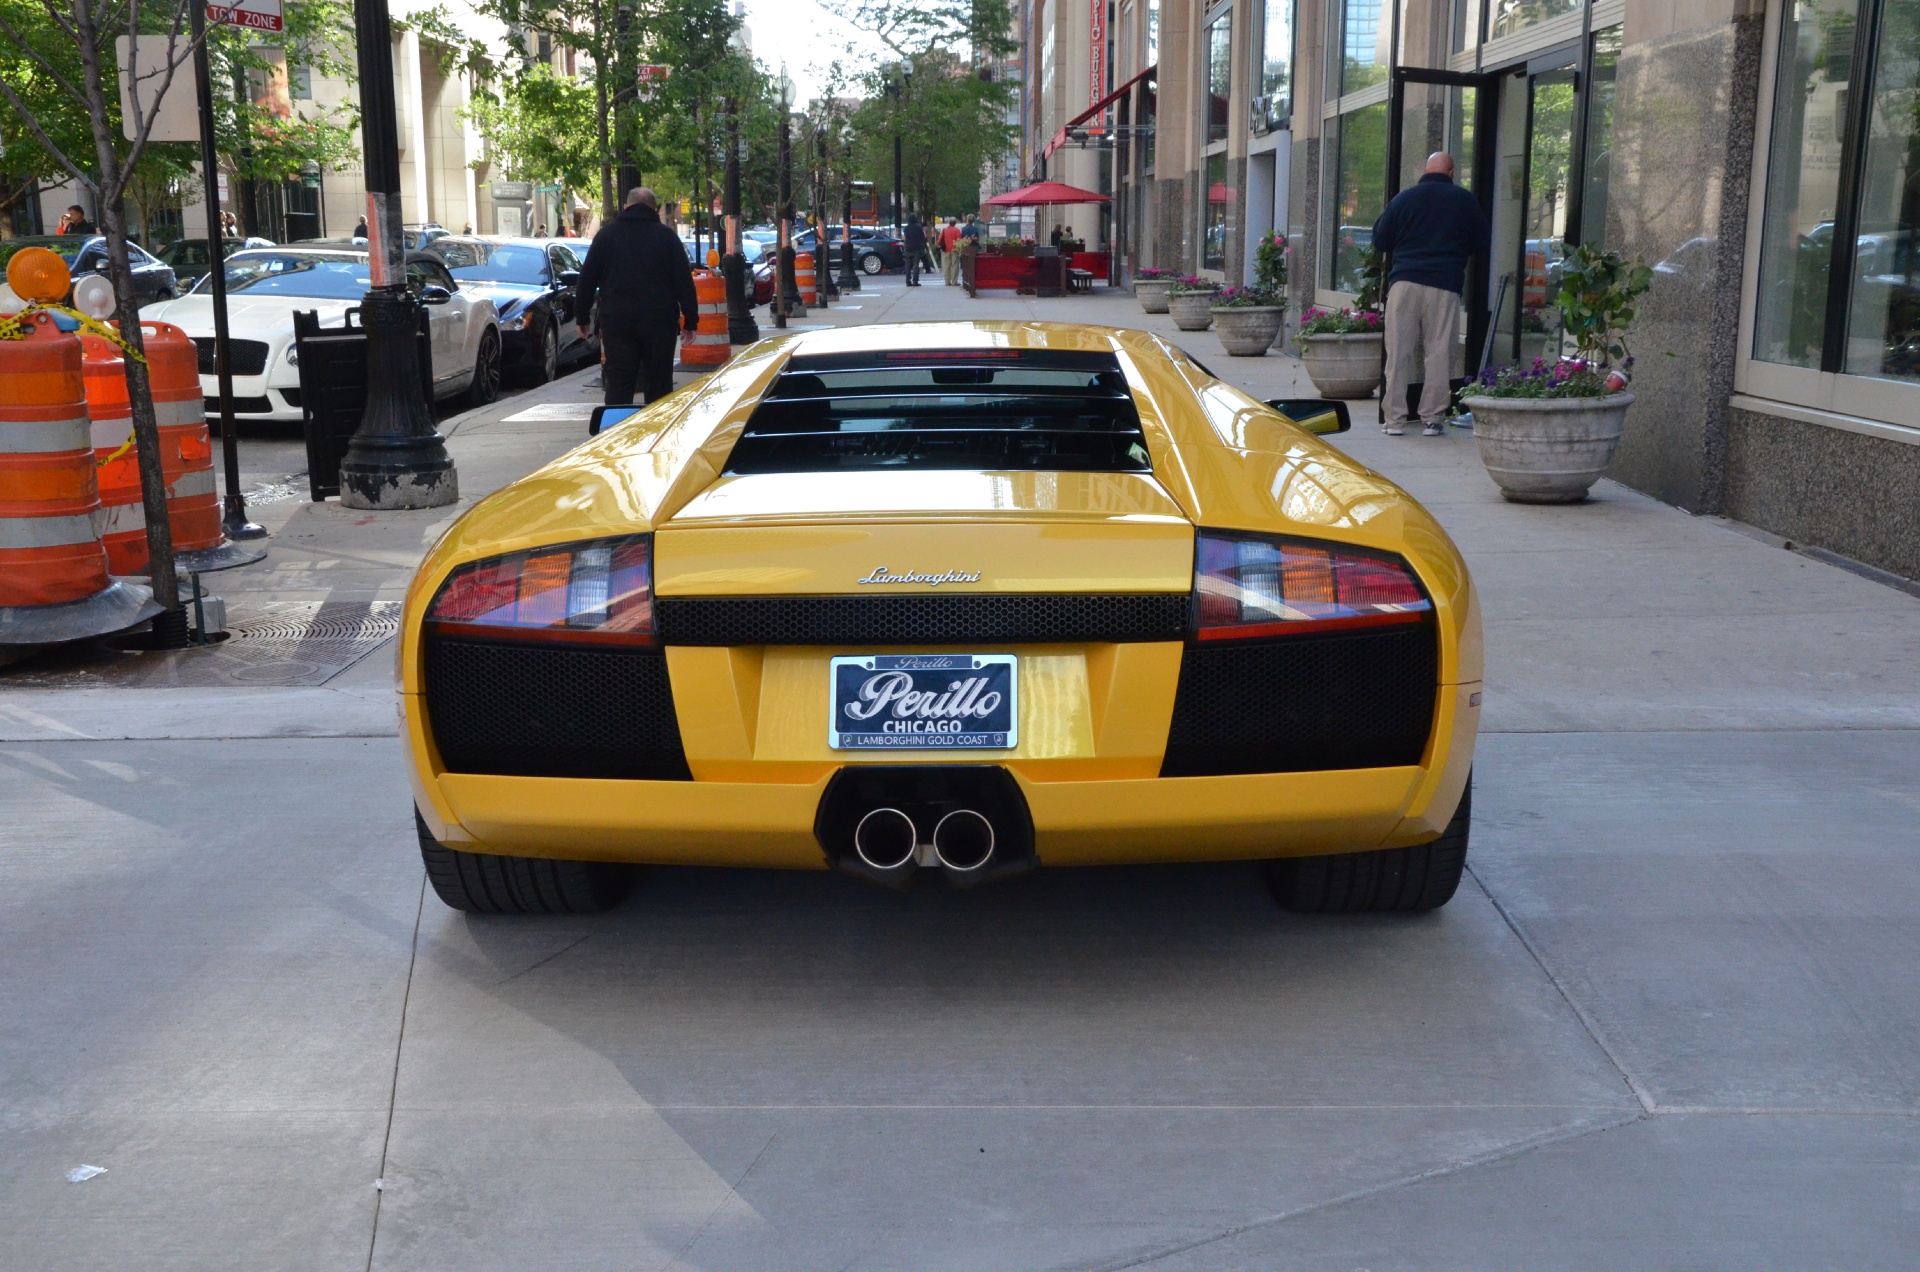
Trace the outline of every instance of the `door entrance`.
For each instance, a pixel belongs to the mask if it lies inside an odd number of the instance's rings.
[[[1496,169],[1495,121],[1498,76],[1398,67],[1393,74],[1389,102],[1387,199],[1420,179],[1429,155],[1442,150],[1454,156],[1456,181],[1474,194],[1491,221],[1494,214],[1493,192]],[[1489,260],[1479,256],[1470,264],[1463,300],[1462,337],[1445,375],[1457,386],[1479,371],[1489,320]]]

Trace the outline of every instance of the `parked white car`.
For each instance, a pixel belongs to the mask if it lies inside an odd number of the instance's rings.
[[[302,418],[293,326],[294,311],[316,311],[323,326],[343,325],[345,311],[358,305],[371,285],[367,253],[343,247],[296,246],[243,250],[226,259],[230,341],[236,414],[249,419],[296,422]],[[436,258],[408,255],[408,285],[428,306],[434,392],[438,400],[464,394],[471,405],[483,405],[497,398],[501,375],[501,339],[494,302],[460,285]],[[219,389],[214,372],[212,300],[208,275],[185,297],[143,309],[142,316],[181,326],[199,347],[201,379],[210,414]]]

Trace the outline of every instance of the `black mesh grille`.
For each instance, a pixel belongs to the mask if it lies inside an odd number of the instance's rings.
[[[1421,760],[1431,730],[1436,699],[1437,646],[1434,628],[1426,623],[1407,627],[1225,646],[1189,645],[1184,654],[1162,777],[1310,771],[1413,765]]]
[[[232,375],[249,376],[261,374],[265,368],[269,347],[265,342],[232,338],[229,342],[229,353]],[[216,374],[214,339],[208,338],[194,338],[198,353],[198,370],[203,376]]]
[[[659,651],[604,650],[488,642],[432,637],[425,644],[426,705],[429,724],[446,767],[451,772],[560,777],[690,780],[676,719],[665,658]]]
[[[1093,595],[992,594],[885,596],[808,596],[741,598],[657,598],[656,617],[664,644],[674,645],[803,645],[856,643],[979,644],[1179,640],[1187,627],[1189,596],[1185,592]]]

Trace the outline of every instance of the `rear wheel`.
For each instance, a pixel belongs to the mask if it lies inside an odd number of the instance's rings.
[[[875,276],[884,272],[885,264],[877,253],[870,253],[863,257],[859,262],[862,272],[870,276]]]
[[[585,914],[602,912],[620,903],[633,889],[637,871],[633,866],[614,863],[567,861],[466,852],[441,845],[433,838],[416,808],[416,828],[429,883],[442,901],[451,908],[471,913],[500,914]]]
[[[498,332],[490,329],[483,333],[476,358],[474,374],[466,395],[468,404],[475,407],[488,405],[497,400],[501,377],[501,353]]]
[[[1275,899],[1283,909],[1298,913],[1413,912],[1436,909],[1452,899],[1462,876],[1468,847],[1472,782],[1470,776],[1448,828],[1433,842],[1411,847],[1277,860],[1268,864],[1268,882]]]

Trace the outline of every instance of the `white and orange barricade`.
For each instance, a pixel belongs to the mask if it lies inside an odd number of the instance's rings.
[[[696,331],[682,334],[679,369],[684,371],[707,372],[725,364],[731,355],[724,279],[717,272],[697,270],[693,274],[698,306],[698,326]]]

